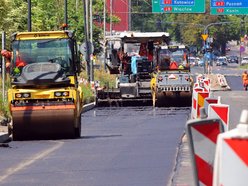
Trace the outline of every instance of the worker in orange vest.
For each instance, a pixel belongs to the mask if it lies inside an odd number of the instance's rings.
[[[242,80],[244,88],[244,90],[246,90],[247,92],[248,86],[248,76],[247,71],[244,71],[242,75]]]

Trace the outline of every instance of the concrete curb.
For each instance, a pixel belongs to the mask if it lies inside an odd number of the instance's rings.
[[[96,103],[94,102],[87,104],[83,106],[83,108],[82,113],[84,113],[92,109],[96,106]]]

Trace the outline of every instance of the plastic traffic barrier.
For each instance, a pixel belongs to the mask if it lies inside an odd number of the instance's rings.
[[[208,78],[204,78],[200,80],[200,83],[203,88],[204,86],[205,91],[208,91],[209,93],[210,89],[210,79]]]
[[[198,85],[200,84],[195,83],[193,88],[192,97],[192,102],[191,115],[191,119],[196,119],[197,117],[197,104],[198,96],[197,92],[201,92],[205,90],[203,88]]]
[[[192,100],[191,118],[194,119],[199,118],[200,116],[200,109],[202,106],[203,108],[205,103],[204,102],[205,98],[209,97],[210,91],[210,79],[205,77],[204,75],[198,75],[196,79],[196,82],[193,87]]]
[[[227,83],[225,77],[223,75],[219,74],[217,74],[217,78],[219,83],[221,87],[227,87]]]
[[[213,167],[217,138],[217,136],[224,131],[224,127],[220,119],[216,118],[217,119],[200,119],[190,120],[186,123],[186,127],[191,156],[193,166],[194,178],[195,185],[198,186],[202,185],[211,186],[213,179]]]
[[[208,117],[211,118],[217,118],[221,119],[222,123],[223,121],[225,131],[228,131],[229,127],[229,124],[230,106],[226,104],[221,104],[219,100],[217,104],[209,104],[208,109]]]
[[[215,159],[214,167],[214,171],[213,186],[248,186],[248,110],[242,111],[240,122],[235,129],[229,131],[219,135],[218,137],[217,144]]]
[[[192,103],[191,118],[194,119],[199,118],[200,116],[200,108],[203,107],[204,107],[204,99],[208,97],[209,97],[209,91],[205,91],[204,89],[200,88],[199,89],[198,87],[193,89]]]

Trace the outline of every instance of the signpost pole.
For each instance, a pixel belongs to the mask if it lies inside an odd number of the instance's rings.
[[[5,63],[5,59],[6,58],[2,57],[2,70],[1,68],[2,72],[1,70],[2,74],[2,98],[4,102],[5,100],[5,80],[6,76],[5,71],[5,65],[6,67]],[[5,48],[6,38],[5,32],[2,32],[2,50],[6,49]]]

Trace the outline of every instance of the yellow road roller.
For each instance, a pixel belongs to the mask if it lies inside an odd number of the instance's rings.
[[[8,133],[12,133],[13,140],[46,139],[53,139],[76,138],[81,136],[81,121],[82,99],[83,95],[81,89],[78,85],[78,77],[81,69],[80,61],[77,49],[77,44],[73,32],[64,30],[64,31],[21,32],[12,35],[11,50],[12,55],[9,69],[11,81],[11,86],[8,91],[8,102],[12,118]]]
[[[193,79],[190,72],[190,68],[188,60],[188,51],[186,45],[168,45],[164,46],[160,46],[156,47],[155,51],[154,64],[155,69],[154,72],[153,77],[150,84],[152,93],[153,106],[167,106],[174,107],[187,106],[191,106],[192,100]]]

